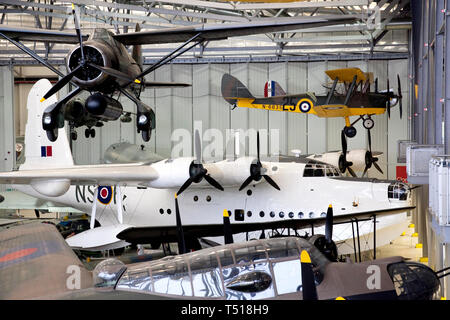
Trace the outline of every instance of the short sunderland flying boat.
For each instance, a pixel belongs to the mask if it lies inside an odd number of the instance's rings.
[[[223,234],[223,212],[225,208],[229,213],[233,233],[281,228],[297,229],[325,223],[326,207],[333,205],[335,222],[348,221],[352,216],[361,218],[408,211],[412,209],[409,186],[396,181],[381,181],[374,179],[358,179],[342,177],[337,167],[313,160],[295,157],[284,157],[276,162],[265,162],[258,157],[241,157],[231,161],[226,160],[213,163],[202,163],[200,136],[195,134],[195,156],[163,160],[150,164],[143,163],[75,166],[64,129],[60,129],[61,138],[54,142],[49,141],[41,126],[42,110],[57,99],[53,96],[40,104],[40,96],[52,86],[48,80],[43,79],[36,83],[29,94],[28,103],[28,120],[25,137],[26,151],[25,162],[17,171],[0,173],[0,183],[13,184],[16,189],[36,197],[57,202],[91,214],[91,229],[69,239],[73,247],[96,250],[117,248],[132,243],[172,242],[178,240],[174,198],[177,193],[183,224],[183,230],[189,248],[190,239],[208,236],[219,236]],[[101,227],[93,228],[97,220]]]

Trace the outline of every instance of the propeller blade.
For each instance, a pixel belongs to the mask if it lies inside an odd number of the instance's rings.
[[[375,92],[378,93],[378,78],[376,78],[375,81]]]
[[[333,225],[333,209],[331,203],[328,208],[326,216],[325,229],[325,239],[328,241],[326,242],[330,242],[332,241]]]
[[[224,209],[223,211],[223,215],[224,233],[224,243],[226,244],[230,244],[234,243],[233,238],[230,221],[228,210]]]
[[[222,191],[224,191],[224,188],[214,179],[208,174],[204,176],[205,180],[211,185],[216,188]]]
[[[112,68],[100,66],[89,62],[88,65],[93,67],[105,73],[116,78],[128,81],[132,81],[138,83],[140,83],[140,81],[136,79],[134,79],[130,77],[126,74],[122,72]]]
[[[202,150],[200,136],[198,129],[195,132],[194,142],[194,146],[196,161],[197,161],[196,164],[198,164],[202,163]]]
[[[361,177],[364,177],[368,170],[369,169],[367,165],[366,165],[363,173]]]
[[[398,93],[399,105],[400,119],[402,119],[402,111],[403,107],[402,102],[402,97],[401,84],[400,77],[401,76],[397,75],[398,87]]]
[[[83,44],[81,31],[79,21],[79,11],[78,13],[75,9],[75,6],[72,2],[72,12],[74,19],[75,28],[79,41],[80,49],[83,63],[85,60],[85,58]]]
[[[390,92],[389,77],[387,80],[387,102],[386,102],[387,104],[388,118],[390,118],[390,106],[391,108],[390,99]]]
[[[259,163],[260,161],[260,140],[259,131],[257,131],[257,159]]]
[[[351,163],[347,168],[349,172],[352,176],[353,177],[355,177],[356,179],[357,176],[351,167],[352,163],[350,162]]]
[[[177,234],[178,242],[179,254],[183,254],[187,252],[185,242],[184,234],[180,215],[177,194],[175,194],[175,204],[176,218]]]
[[[250,184],[253,179],[252,176],[249,176],[244,182],[239,189],[239,191],[240,191],[245,188]]]
[[[41,100],[41,102],[47,99],[51,96],[57,92],[68,83],[70,82],[74,75],[81,67],[81,65],[79,65],[68,74],[62,78],[45,94]]]
[[[370,129],[367,129],[368,133],[368,143],[369,151],[372,158],[372,149],[371,140],[371,136]]]
[[[193,181],[191,178],[188,178],[185,183],[181,186],[177,193],[177,195],[179,195],[187,188],[188,188]]]
[[[382,174],[384,174],[382,170],[376,162],[375,160],[373,163],[373,164],[378,171]]]
[[[40,218],[40,214],[39,210],[36,209],[34,210],[36,218],[39,219]]]
[[[344,131],[343,129],[341,132],[341,137],[342,151],[344,155],[344,156],[346,160],[347,148],[347,142]]]
[[[300,257],[301,262],[301,266],[302,288],[303,300],[307,301],[318,300],[312,265],[310,257],[306,250],[302,250]]]
[[[278,186],[272,178],[269,178],[271,177],[267,175],[263,175],[263,177],[269,184],[275,188],[275,189],[280,190],[279,186]]]

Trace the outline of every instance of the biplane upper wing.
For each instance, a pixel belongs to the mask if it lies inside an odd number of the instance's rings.
[[[328,70],[324,72],[330,77],[330,79],[334,81],[337,77],[339,81],[340,82],[351,83],[353,80],[355,76],[357,76],[356,83],[363,82],[367,81],[367,74],[363,72],[358,68],[343,68],[345,69],[340,69]]]

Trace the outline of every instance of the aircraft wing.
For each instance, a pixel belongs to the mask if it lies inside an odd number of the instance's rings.
[[[0,173],[0,184],[28,184],[35,182],[67,179],[74,185],[92,184],[109,185],[114,185],[119,183],[124,184],[138,185],[147,183],[158,178],[158,174],[155,169],[150,166],[141,164],[129,165],[103,165],[81,166],[53,169],[45,169],[23,170],[8,172],[4,172]]]
[[[357,19],[339,16],[324,16],[320,18],[316,17],[308,17],[300,19],[294,18],[271,20],[268,22],[254,22],[234,24],[205,24],[197,26],[167,28],[156,30],[114,35],[115,39],[125,45],[155,44],[185,42],[200,33],[199,39],[208,40],[221,40],[229,37],[244,36],[263,33],[278,32],[316,27],[339,24],[352,23]]]
[[[341,117],[352,116],[350,108],[348,106],[341,104],[338,104],[334,105],[316,105],[314,106],[314,110],[319,117]]]
[[[132,243],[145,243],[151,240],[165,241],[172,242],[177,241],[177,231],[176,226],[157,226],[153,227],[130,227],[117,234],[117,238]],[[233,234],[264,230],[290,228],[296,229],[309,228],[313,225],[317,227],[325,224],[325,217],[310,219],[298,219],[280,220],[272,222],[258,223],[231,223],[231,229]],[[224,234],[224,228],[222,224],[210,225],[189,225],[183,224],[183,232],[186,237],[195,237],[193,238],[223,236]],[[361,220],[367,219],[373,217],[374,215],[379,216],[399,213],[408,211],[416,208],[412,206],[397,208],[386,210],[367,211],[355,214],[337,215],[333,216],[333,223],[337,224],[350,222],[351,218],[357,218]]]
[[[70,281],[70,276],[77,271],[79,278],[79,289],[87,288],[92,286],[92,276],[73,252],[53,225],[35,222],[6,228],[0,231],[0,299],[22,299],[43,298],[72,291],[69,284],[76,284]]]
[[[46,42],[57,43],[78,44],[78,38],[76,33],[70,33],[59,31],[39,29],[24,28],[18,27],[11,27],[0,25],[0,32],[8,37],[18,41],[31,41]],[[83,40],[87,42],[88,36],[83,36]]]

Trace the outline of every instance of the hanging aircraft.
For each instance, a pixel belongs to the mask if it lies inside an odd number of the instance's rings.
[[[204,25],[188,27],[171,28],[140,32],[140,26],[135,33],[114,34],[106,29],[97,28],[88,36],[81,34],[79,12],[72,3],[72,14],[74,18],[76,34],[52,30],[28,29],[0,26],[0,36],[10,42],[42,64],[58,74],[61,78],[50,90],[43,95],[42,101],[49,98],[70,82],[76,87],[73,91],[46,109],[42,118],[42,126],[51,142],[57,139],[58,129],[64,126],[64,120],[68,120],[72,127],[86,125],[85,136],[95,136],[94,126],[102,126],[103,122],[117,120],[123,115],[128,118],[131,112],[125,112],[118,98],[121,94],[133,101],[137,108],[136,119],[137,133],[141,132],[144,141],[149,141],[156,124],[155,114],[152,108],[140,100],[140,94],[145,87],[185,87],[191,84],[169,82],[149,81],[144,80],[145,76],[171,61],[180,55],[205,41],[222,40],[230,37],[291,30],[354,22],[354,18],[330,16],[296,19],[279,19],[260,23]],[[23,45],[21,41],[34,41],[50,43],[78,44],[69,53],[66,59],[67,75],[63,74],[32,50]],[[141,44],[184,43],[149,67],[143,70]],[[87,99],[75,99],[83,91],[89,92]],[[131,57],[126,48],[127,45],[133,45]]]
[[[224,99],[234,108],[239,107],[309,114],[313,114],[319,117],[344,117],[345,125],[341,133],[342,147],[342,163],[339,167],[343,173],[351,166],[350,162],[346,159],[347,149],[346,137],[353,138],[357,132],[354,125],[362,119],[364,128],[368,130],[369,136],[369,152],[367,156],[367,170],[373,165],[382,173],[381,168],[376,164],[377,158],[371,152],[370,130],[374,127],[373,115],[383,114],[387,111],[390,118],[390,109],[399,104],[400,117],[402,117],[402,96],[400,79],[397,75],[398,87],[397,95],[390,88],[388,78],[386,91],[378,91],[378,79],[375,80],[375,92],[370,91],[373,75],[369,73],[364,73],[358,68],[347,68],[345,69],[327,70],[326,73],[333,82],[327,95],[320,96],[310,92],[302,94],[287,95],[278,83],[270,80],[265,87],[265,97],[258,98],[253,96],[247,88],[237,79],[229,74],[223,74],[221,88]],[[358,117],[354,122],[349,121],[352,116]],[[338,84],[342,87],[339,91]]]
[[[435,272],[425,265],[408,261],[400,257],[393,257],[359,263],[343,263],[331,261],[306,239],[290,237],[257,240],[214,247],[180,255],[166,257],[158,260],[127,264],[117,259],[107,259],[99,263],[93,271],[89,271],[68,246],[53,225],[36,222],[10,226],[0,231],[0,299],[133,299],[181,299],[258,300],[262,299],[331,300],[339,299],[354,300],[429,300],[439,298],[440,279],[448,275],[448,268]],[[369,277],[376,271],[380,281],[367,286]],[[76,269],[78,282],[71,281]]]
[[[17,171],[0,173],[0,183],[11,184],[17,189],[32,196],[57,202],[91,214],[91,229],[68,239],[70,246],[93,250],[112,249],[132,243],[172,242],[177,240],[174,197],[177,193],[183,213],[183,229],[189,246],[199,237],[222,235],[223,231],[221,217],[224,208],[230,212],[234,233],[282,228],[298,229],[323,224],[325,220],[325,209],[331,201],[336,211],[335,221],[348,221],[351,217],[365,218],[403,212],[413,209],[408,185],[397,181],[383,181],[342,177],[337,168],[311,159],[306,160],[295,157],[280,158],[279,162],[263,161],[259,155],[259,139],[257,139],[257,157],[241,157],[231,161],[226,160],[213,163],[203,163],[200,135],[195,133],[195,156],[161,160],[153,164],[143,163],[104,165],[74,165],[67,137],[64,133],[64,128],[60,128],[61,138],[54,142],[48,140],[40,125],[43,109],[57,100],[54,96],[40,104],[39,98],[52,84],[44,79],[37,82],[30,92],[28,100],[28,119],[25,137],[26,152],[24,164]],[[93,228],[98,221],[100,227]]]

